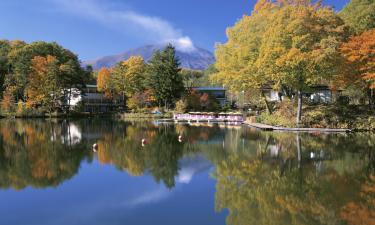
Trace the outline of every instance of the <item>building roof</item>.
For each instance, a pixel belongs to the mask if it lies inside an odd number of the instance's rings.
[[[193,87],[193,90],[202,91],[226,91],[226,89],[222,87]]]

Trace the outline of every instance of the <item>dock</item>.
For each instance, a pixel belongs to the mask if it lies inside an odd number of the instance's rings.
[[[245,120],[243,115],[239,113],[217,113],[219,114],[212,113],[190,112],[192,113],[184,114],[174,114],[173,119],[175,123],[240,123],[242,124]]]
[[[248,125],[248,126],[256,128],[261,130],[268,131],[276,131],[295,132],[312,132],[339,133],[348,133],[353,131],[349,129],[340,129],[320,128],[295,128],[281,127],[269,125],[258,123],[245,122],[244,124]]]

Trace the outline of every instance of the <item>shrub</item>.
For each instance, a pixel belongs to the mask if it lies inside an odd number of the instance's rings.
[[[176,112],[181,113],[185,113],[187,110],[188,105],[187,104],[186,100],[182,99],[180,100],[176,103],[176,109],[175,107]]]
[[[199,100],[200,100],[200,104],[202,109],[205,111],[215,111],[219,109],[219,105],[216,99],[212,96],[206,93],[202,95]]]
[[[2,100],[1,103],[1,107],[2,111],[10,113],[8,112],[14,112],[15,110],[14,104],[15,104],[13,97],[9,95],[4,95]]]
[[[257,122],[262,123],[263,123],[275,126],[296,127],[295,126],[296,124],[294,119],[287,118],[280,115],[280,113],[276,112],[273,114],[271,114],[271,115],[266,112],[262,112],[257,118]]]

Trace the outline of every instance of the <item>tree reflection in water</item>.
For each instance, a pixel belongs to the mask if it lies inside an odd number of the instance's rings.
[[[73,121],[61,120],[0,120],[0,187],[6,189],[12,188],[18,190],[31,186],[35,188],[42,188],[57,186],[76,175],[83,161],[91,162],[95,159],[102,164],[112,165],[132,176],[152,175],[156,182],[162,182],[167,188],[174,188],[177,178],[185,182],[191,179],[191,174],[179,178],[183,163],[188,159],[204,158],[217,169],[212,174],[216,181],[216,211],[228,210],[227,225],[266,224],[375,224],[375,160],[374,156],[375,134],[307,134],[262,132],[245,128],[224,128],[216,125],[194,126],[169,124],[157,125],[145,122],[134,123],[105,120],[86,119]],[[91,151],[91,146],[95,143],[99,144],[97,152]],[[147,140],[147,145],[142,147],[142,139]],[[199,168],[208,168],[204,162]],[[183,142],[179,141],[181,135]]]
[[[78,171],[81,161],[85,158],[90,158],[84,144],[78,143],[74,145],[68,144],[74,142],[66,137],[68,130],[66,130],[66,124],[53,122],[54,121],[40,123],[35,121],[12,120],[10,121],[1,121],[0,132],[0,188],[7,188],[22,189],[28,186],[32,186],[36,188],[40,188],[52,186],[58,186],[61,182],[74,176]],[[55,139],[58,135],[61,139],[59,140]]]
[[[229,209],[227,224],[243,225],[248,224],[341,224],[345,222],[349,224],[375,224],[374,149],[375,140],[373,136],[366,134],[342,135],[298,134],[290,133],[262,133],[247,131],[243,137],[253,142],[259,142],[256,149],[257,157],[240,154],[233,154],[218,164],[215,174],[217,180],[216,207],[218,211]]]

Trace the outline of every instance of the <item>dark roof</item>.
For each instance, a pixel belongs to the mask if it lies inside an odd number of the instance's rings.
[[[226,89],[222,87],[193,87],[193,90],[200,91],[226,91]]]

